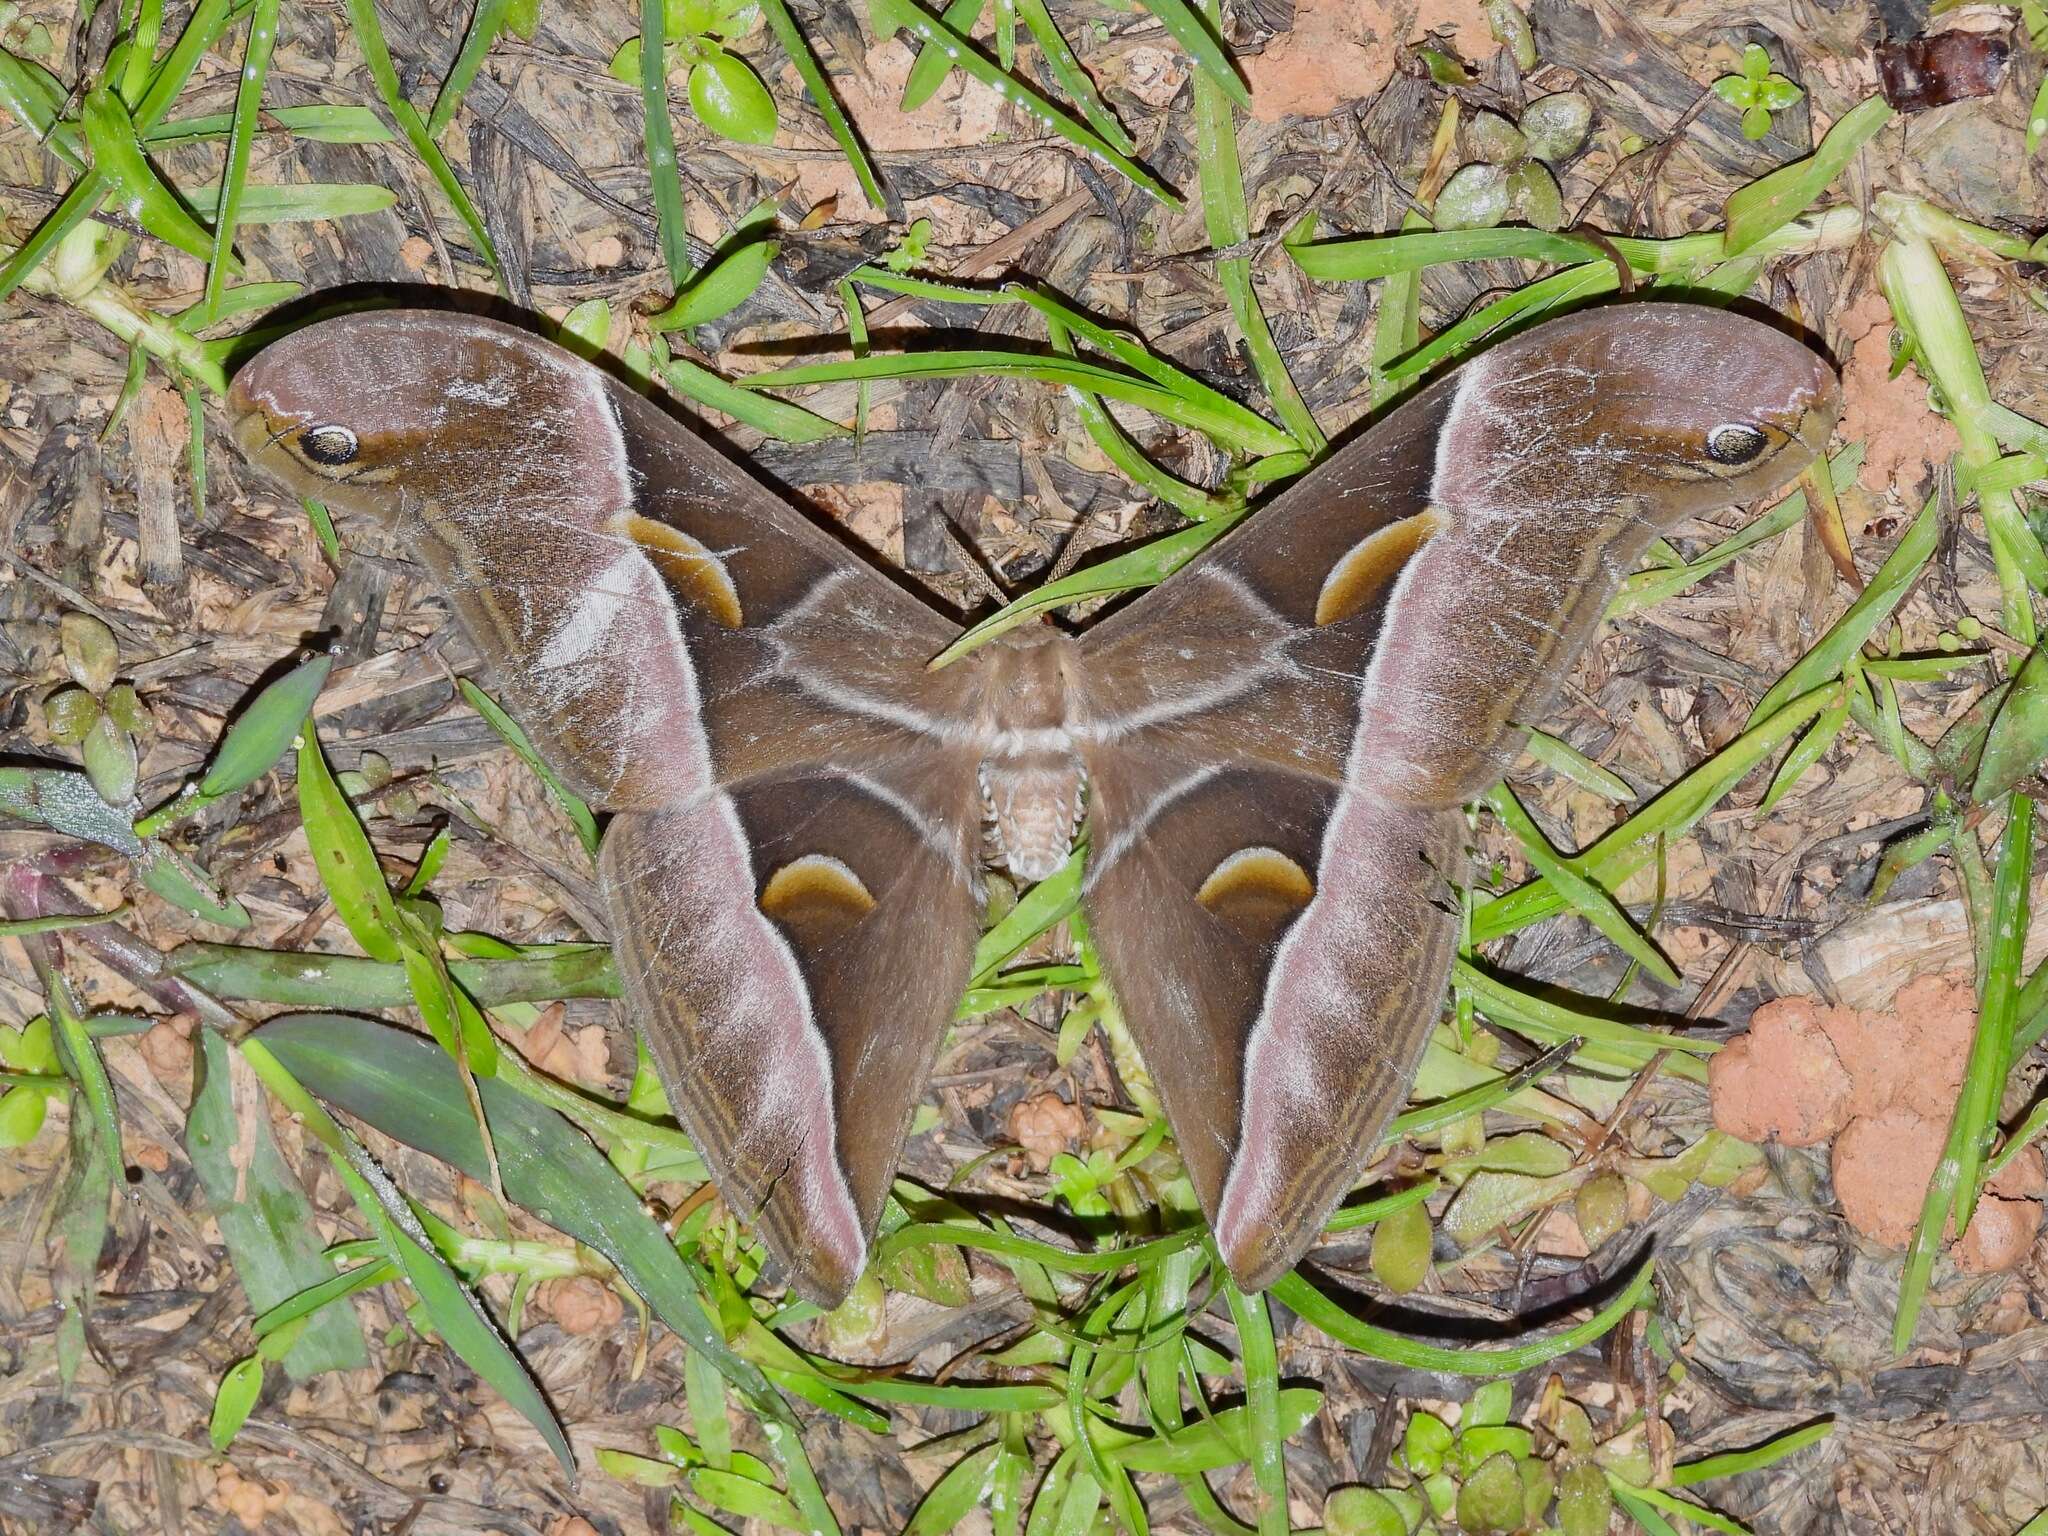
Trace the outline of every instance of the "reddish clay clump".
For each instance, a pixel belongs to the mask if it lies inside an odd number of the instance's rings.
[[[1784,998],[1765,1004],[1754,1012],[1748,1033],[1730,1042],[1709,1063],[1709,1086],[1717,1128],[1748,1142],[1778,1141],[1789,1146],[1812,1146],[1829,1139],[1846,1125],[1852,1081],[1819,1017],[1824,1011],[1805,998]]]
[[[1828,1007],[1800,998],[1778,999],[1757,1009],[1748,1034],[1731,1042],[1708,1067],[1716,1127],[1743,1139],[1806,1147],[1834,1137],[1831,1164],[1837,1197],[1851,1226],[1879,1244],[1903,1249],[1912,1238],[1960,1089],[1977,1013],[1974,990],[1968,975],[1921,976],[1900,990],[1889,1013]],[[2039,1152],[2031,1147],[1990,1182],[1964,1237],[1951,1254],[1966,1272],[1987,1273],[2012,1268],[2026,1255],[2042,1222],[2041,1198],[2048,1186]]]

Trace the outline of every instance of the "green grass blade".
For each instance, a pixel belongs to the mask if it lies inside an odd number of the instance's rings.
[[[1472,1346],[1448,1348],[1411,1339],[1357,1319],[1297,1271],[1276,1282],[1269,1292],[1302,1319],[1341,1344],[1373,1358],[1408,1367],[1465,1376],[1504,1377],[1547,1363],[1606,1334],[1647,1297],[1654,1274],[1652,1262],[1645,1260],[1622,1291],[1585,1321],[1542,1338],[1499,1348]]]
[[[963,72],[1019,106],[1045,128],[1106,163],[1160,202],[1177,209],[1183,205],[1177,194],[1108,140],[1030,87],[1012,78],[958,31],[909,0],[872,0],[869,17],[877,35],[885,38],[900,29],[909,31],[922,44],[944,48],[948,60]]]
[[[203,260],[213,255],[213,238],[148,162],[128,109],[111,86],[99,85],[86,94],[81,116],[95,166],[123,211],[136,220],[153,236]]]
[[[2011,1045],[2029,916],[2034,802],[2027,796],[2014,793],[2008,803],[2008,821],[2001,838],[1989,932],[1980,940],[1987,953],[1980,1013],[1956,1114],[1964,1123],[1956,1221],[1958,1237],[1965,1234],[1981,1195],[1983,1158],[1997,1132],[2002,1094],[2013,1056]]]
[[[1634,924],[1610,893],[1572,867],[1567,858],[1561,858],[1511,789],[1503,782],[1487,794],[1486,802],[1521,845],[1531,867],[1548,879],[1568,904],[1632,959],[1671,986],[1679,985],[1680,975],[1670,961]]]
[[[504,28],[511,0],[476,0],[470,24],[461,47],[439,91],[427,122],[427,133],[437,141],[451,122],[495,41]]]
[[[332,105],[270,107],[261,116],[299,139],[338,144],[379,144],[392,142],[393,134],[370,108]],[[189,143],[206,142],[231,135],[236,114],[225,113],[167,120],[141,133],[142,143],[152,148],[167,148]]]
[[[232,261],[231,246],[238,223],[264,85],[276,44],[280,0],[254,0],[238,83],[226,162],[216,206],[214,234],[200,307],[201,329],[217,313]]]
[[[1766,719],[1794,698],[1837,680],[1868,639],[1906,597],[1938,545],[1941,528],[1939,497],[1930,497],[1861,594],[1835,625],[1769,688],[1750,715],[1751,727]]]
[[[1775,1437],[1763,1445],[1749,1450],[1729,1452],[1675,1465],[1671,1473],[1671,1487],[1686,1487],[1723,1477],[1762,1469],[1828,1437],[1836,1426],[1832,1419],[1825,1419]]]
[[[1231,104],[1245,105],[1249,101],[1227,61],[1218,57],[1220,72],[1205,67],[1194,80],[1200,193],[1208,239],[1213,247],[1226,250],[1250,238],[1249,221]],[[1315,458],[1325,450],[1328,442],[1290,377],[1257,298],[1249,257],[1231,256],[1216,260],[1216,273],[1264,389],[1297,448]],[[1212,41],[1204,24],[1179,0],[1147,0],[1148,6],[1181,39],[1172,16],[1178,16],[1203,39]],[[1206,0],[1207,15],[1213,16],[1214,0]]]
[[[433,1326],[451,1350],[535,1427],[554,1455],[565,1477],[574,1482],[576,1471],[574,1457],[561,1426],[525,1366],[473,1292],[449,1268],[405,1198],[351,1134],[342,1129],[264,1045],[253,1038],[244,1041],[240,1049],[265,1084],[327,1147],[335,1170],[374,1232],[385,1256],[402,1270]]]
[[[1813,155],[1773,171],[1730,194],[1724,209],[1725,253],[1729,258],[1744,253],[1794,218],[1806,212],[1869,139],[1893,117],[1895,111],[1879,96],[1864,100],[1834,122]]]
[[[674,132],[667,95],[666,72],[665,0],[641,0],[640,77],[645,142],[660,246],[672,290],[681,288],[692,270]]]
[[[948,665],[998,635],[1042,613],[1092,597],[1145,588],[1157,584],[1241,520],[1242,512],[1220,515],[1167,534],[1137,548],[1048,583],[1009,604],[963,633],[931,662],[934,669]]]
[[[1570,860],[1574,868],[1613,888],[1646,863],[1658,837],[1674,838],[1690,828],[1757,766],[1815,717],[1833,697],[1832,686],[1822,685],[1790,701],[1753,726]],[[1474,908],[1471,942],[1482,945],[1563,910],[1563,898],[1540,878]]]
[[[380,98],[419,159],[424,163],[467,229],[478,254],[490,270],[502,294],[506,284],[495,247],[480,216],[420,114],[405,95],[386,42],[374,0],[344,0],[351,24]]]
[[[661,369],[664,380],[676,393],[728,415],[772,437],[793,442],[811,442],[848,435],[848,428],[792,403],[756,393],[758,376],[737,384],[688,359],[678,358],[669,360]]]
[[[1207,80],[1237,107],[1249,109],[1251,102],[1250,92],[1215,30],[1213,12],[1206,8],[1200,16],[1185,0],[1139,0],[1140,4],[1157,19],[1199,67],[1198,82]]]
[[[1610,619],[1626,616],[1690,589],[1705,577],[1733,562],[1741,553],[1802,523],[1806,513],[1806,491],[1796,490],[1768,512],[1695,559],[1675,568],[1643,570],[1626,578],[1606,612]],[[1866,450],[1861,442],[1847,445],[1828,460],[1828,472],[1836,485],[1846,485],[1860,468]]]
[[[1037,43],[1062,92],[1077,105],[1087,122],[1109,142],[1125,154],[1135,153],[1135,142],[1103,98],[1046,9],[1043,0],[1016,0],[1016,12]],[[971,30],[971,22],[958,28],[963,32]],[[978,10],[979,0],[966,0]]]
[[[997,377],[1027,378],[1058,387],[1078,388],[1143,407],[1162,418],[1207,434],[1233,449],[1262,454],[1294,451],[1295,443],[1280,430],[1262,422],[1256,430],[1243,421],[1242,408],[1223,413],[1205,400],[1192,400],[1142,379],[1087,361],[998,350],[951,351],[933,350],[791,367],[748,376],[746,389],[786,388],[850,380]]]
[[[261,1314],[333,1279],[332,1265],[322,1254],[314,1210],[278,1151],[267,1117],[254,1114],[246,1124],[237,1121],[231,1088],[233,1050],[216,1030],[200,1030],[202,1067],[185,1130],[185,1146],[251,1307]],[[324,1307],[309,1315],[309,1323],[282,1360],[288,1372],[300,1381],[326,1370],[357,1368],[369,1361],[360,1327],[348,1308]]]
[[[845,157],[867,201],[879,211],[887,204],[875,169],[855,129],[833,93],[830,82],[784,0],[758,0],[769,26],[792,62],[810,98]]]
[[[1278,1359],[1266,1300],[1263,1296],[1247,1298],[1225,1274],[1218,1281],[1238,1334],[1241,1366],[1246,1386],[1246,1417],[1256,1498],[1256,1524],[1261,1536],[1287,1536],[1289,1523],[1279,1404]]]

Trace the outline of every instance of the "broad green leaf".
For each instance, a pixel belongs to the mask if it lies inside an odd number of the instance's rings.
[[[741,143],[764,144],[772,143],[778,127],[774,98],[744,59],[723,51],[715,52],[691,68],[687,85],[692,110],[702,123],[720,135]]]

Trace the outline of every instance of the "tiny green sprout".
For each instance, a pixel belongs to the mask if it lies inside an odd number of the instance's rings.
[[[45,723],[53,742],[70,748],[82,742],[101,715],[101,705],[86,688],[68,684],[49,695],[44,702]]]
[[[0,1149],[23,1146],[41,1132],[48,1100],[68,1093],[68,1086],[55,1047],[50,1020],[46,1015],[36,1017],[17,1029],[0,1026],[0,1089]]]
[[[1962,640],[1973,643],[1981,640],[1984,630],[1981,621],[1971,615],[1964,615],[1957,620],[1954,631]]]
[[[1614,1172],[1604,1172],[1589,1179],[1575,1195],[1575,1217],[1587,1247],[1596,1249],[1626,1224],[1628,1193],[1626,1180]]]
[[[1782,74],[1774,71],[1768,52],[1760,44],[1750,43],[1745,46],[1740,73],[1718,77],[1711,88],[1727,104],[1741,113],[1741,127],[1746,138],[1759,141],[1771,131],[1773,113],[1790,108],[1804,97],[1803,89]]]
[[[59,630],[63,658],[67,669],[76,683],[98,697],[112,685],[118,665],[118,645],[112,632],[103,621],[82,612],[66,612],[60,621]]]
[[[838,1307],[820,1321],[828,1353],[842,1355],[866,1353],[879,1345],[885,1332],[886,1293],[881,1279],[871,1269],[864,1273]]]
[[[1541,229],[1561,228],[1565,217],[1562,196],[1552,165],[1574,156],[1587,140],[1592,118],[1591,101],[1577,92],[1559,92],[1539,98],[1525,109],[1517,123],[1487,110],[1474,114],[1463,130],[1463,148],[1470,159],[1451,176],[1435,203],[1435,220],[1439,228],[1491,228],[1511,218]]]
[[[1345,1487],[1331,1491],[1324,1505],[1324,1529],[1328,1536],[1408,1536],[1413,1526],[1396,1502],[1386,1492],[1364,1487]]]
[[[895,273],[904,275],[925,262],[933,231],[930,220],[919,217],[908,226],[901,241],[882,256],[880,264]]]
[[[1432,1261],[1433,1229],[1426,1205],[1419,1201],[1382,1217],[1375,1225],[1370,1250],[1370,1264],[1376,1278],[1391,1292],[1401,1296],[1415,1290],[1428,1278]]]
[[[1517,1530],[1525,1523],[1527,1512],[1523,1480],[1514,1456],[1501,1452],[1485,1459],[1460,1486],[1455,1505],[1459,1527],[1470,1536],[1497,1536]]]
[[[1443,1420],[1425,1411],[1417,1410],[1411,1416],[1405,1432],[1401,1452],[1402,1464],[1409,1473],[1417,1478],[1427,1479],[1438,1474],[1455,1443],[1453,1431]]]
[[[779,126],[773,97],[749,64],[726,47],[759,27],[763,15],[756,0],[668,0],[664,7],[664,71],[687,69],[686,89],[693,113],[707,129],[737,142],[763,144],[771,142]],[[637,83],[640,78],[641,39],[629,38],[613,56],[607,71],[622,82]]]

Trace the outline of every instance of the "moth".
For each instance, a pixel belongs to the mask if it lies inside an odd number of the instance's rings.
[[[1222,1256],[1245,1289],[1261,1289],[1296,1263],[1373,1156],[1440,1012],[1455,941],[1462,807],[1507,769],[1650,540],[1694,514],[1763,496],[1796,474],[1824,446],[1838,410],[1835,375],[1816,353],[1764,323],[1705,306],[1632,301],[1541,323],[1423,388],[1162,584],[1075,636],[1041,622],[933,670],[959,625],[891,580],[630,387],[531,333],[458,313],[396,311],[324,320],[271,345],[236,377],[231,404],[242,449],[296,492],[390,525],[437,580],[541,754],[609,820],[599,864],[624,996],[675,1108],[732,1207],[751,1218],[801,1295],[829,1307],[860,1275],[916,1101],[967,979],[982,906],[984,829],[1018,881],[1044,879],[1088,826],[1083,904],[1107,979],[1148,1065]]]

